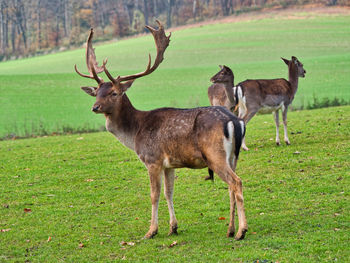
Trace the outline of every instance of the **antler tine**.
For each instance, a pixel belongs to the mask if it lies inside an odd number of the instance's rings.
[[[107,61],[107,60],[108,59],[104,60],[103,67],[103,69],[106,75],[110,80],[113,84],[117,85],[118,83],[119,77],[116,79],[110,74],[105,65],[106,65]]]
[[[171,33],[167,36],[166,36],[164,31],[164,27],[159,20],[155,20],[157,21],[159,27],[158,30],[153,28],[149,26],[145,26],[152,34],[154,38],[157,50],[157,53],[156,58],[152,67],[151,66],[151,57],[149,53],[149,61],[146,70],[142,72],[135,74],[126,76],[122,76],[118,77],[118,82],[131,80],[134,79],[142,77],[152,73],[159,65],[163,60],[164,58],[163,56],[165,51],[169,44],[170,40]],[[113,80],[117,81],[116,79]]]
[[[92,41],[94,32],[93,33],[93,28],[91,28],[90,33],[87,40],[86,47],[86,63],[88,70],[90,74],[89,75],[83,74],[79,72],[76,65],[74,66],[75,70],[80,76],[96,80],[98,84],[99,84],[103,83],[103,79],[96,75],[102,72],[103,72],[105,64],[107,63],[107,60],[103,61],[103,65],[99,67],[97,62],[96,59],[95,50],[92,45]]]

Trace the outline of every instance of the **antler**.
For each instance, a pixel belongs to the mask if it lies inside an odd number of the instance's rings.
[[[83,74],[79,72],[76,65],[74,66],[75,70],[80,76],[96,80],[98,84],[99,84],[103,83],[103,79],[96,75],[104,71],[105,64],[107,63],[107,59],[103,61],[103,65],[99,67],[97,62],[96,59],[95,50],[92,46],[92,40],[94,32],[92,27],[86,44],[86,62],[88,70],[90,74],[88,75]]]
[[[145,26],[152,34],[154,38],[157,50],[157,55],[154,63],[152,67],[151,66],[151,57],[149,53],[149,61],[146,70],[142,72],[136,74],[124,76],[118,76],[117,78],[113,78],[112,76],[106,68],[105,65],[107,61],[104,61],[103,67],[105,73],[110,80],[111,80],[117,87],[120,82],[124,81],[133,80],[147,75],[152,73],[159,65],[163,60],[164,58],[163,56],[165,51],[169,44],[170,40],[171,33],[170,32],[168,37],[165,34],[163,25],[157,19],[156,22],[158,23],[159,29],[157,30],[149,26]]]

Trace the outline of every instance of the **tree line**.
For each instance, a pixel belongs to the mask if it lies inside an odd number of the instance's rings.
[[[152,24],[156,18],[167,23],[168,27],[190,23],[214,17],[226,16],[236,13],[278,5],[284,6],[314,2],[331,5],[349,5],[349,0],[284,0],[280,1],[274,0],[85,0],[0,0],[0,60],[12,59],[28,55],[44,53],[54,50],[58,50],[81,45],[86,39],[86,33],[92,26],[95,30],[95,38],[102,40],[111,39],[117,37],[123,37],[143,32],[145,24]]]

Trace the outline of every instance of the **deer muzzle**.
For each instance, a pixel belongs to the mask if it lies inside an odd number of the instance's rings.
[[[95,103],[92,108],[92,111],[96,113],[98,113],[100,111],[101,107],[98,103],[97,106]]]

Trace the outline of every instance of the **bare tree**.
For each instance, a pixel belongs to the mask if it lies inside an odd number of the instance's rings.
[[[171,23],[172,9],[175,3],[175,0],[167,0],[168,5],[167,10],[167,26],[170,27],[171,27]]]

